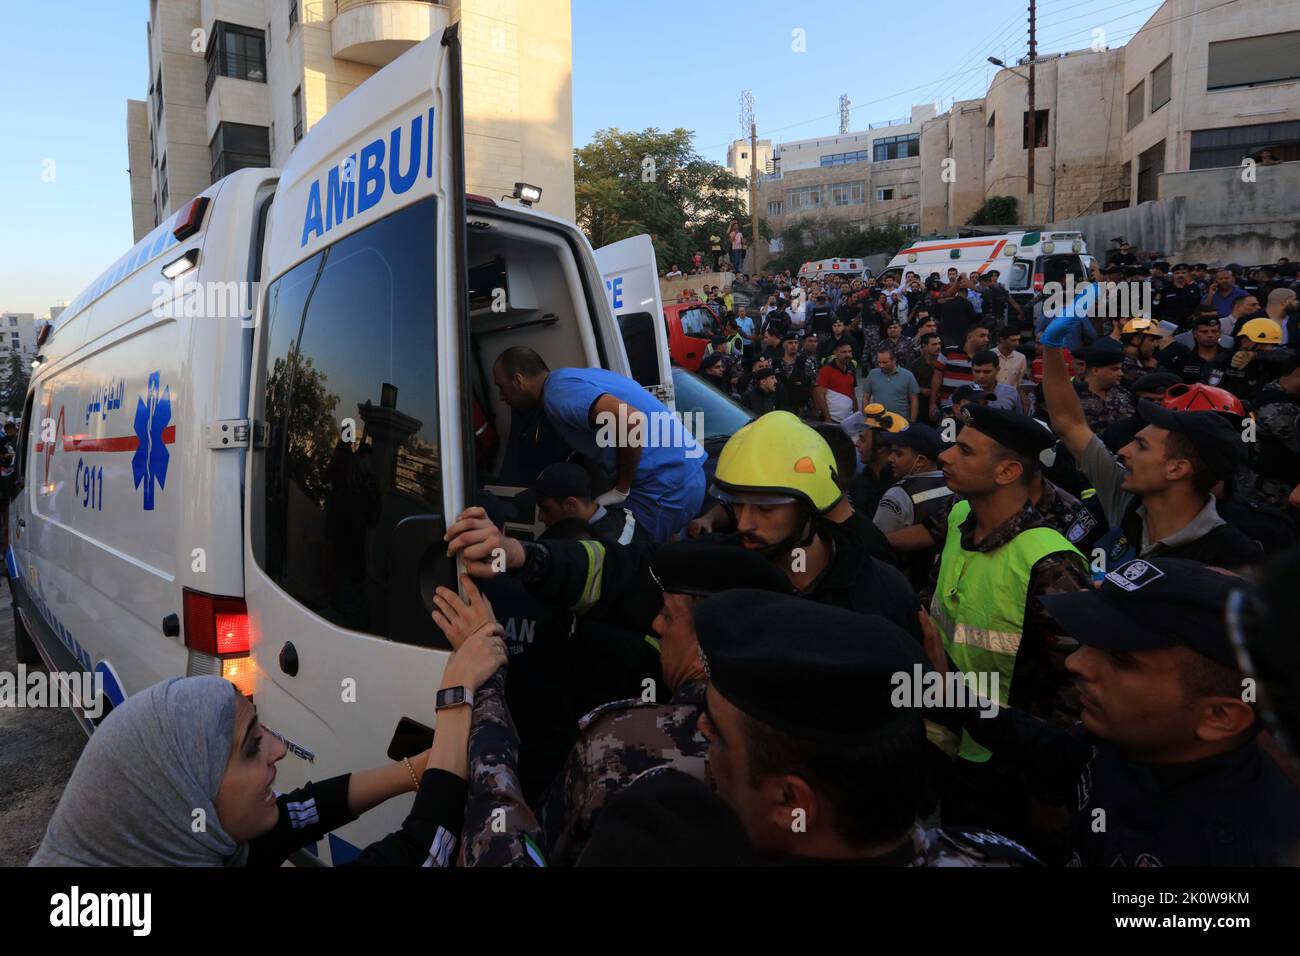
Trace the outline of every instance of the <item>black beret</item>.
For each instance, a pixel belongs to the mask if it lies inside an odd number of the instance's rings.
[[[1148,392],[1163,392],[1182,381],[1180,376],[1167,372],[1150,372],[1139,377],[1133,384],[1132,389],[1135,393]]]
[[[723,362],[724,358],[723,354],[718,352],[711,352],[702,359],[699,367],[700,371],[705,371]]]
[[[894,623],[874,614],[862,614],[798,597],[745,589],[727,591],[700,603],[695,614],[697,636],[709,681],[718,694],[749,716],[781,732],[804,739],[826,739],[841,742],[861,741],[865,732],[906,716],[921,716],[910,697],[896,703],[899,673],[911,677],[925,669],[924,656],[916,640]]]
[[[767,368],[761,369],[754,373],[754,378],[757,382],[771,377],[774,377],[778,374],[775,369],[776,368],[768,367]]]
[[[963,401],[979,403],[986,403],[995,398],[993,394],[977,384],[960,385],[952,391],[951,400],[954,404]]]
[[[579,866],[724,866],[757,865],[759,861],[739,818],[705,783],[680,771],[665,767],[650,769],[612,797],[598,819],[584,851],[575,864]]]
[[[1084,364],[1090,368],[1112,367],[1123,363],[1124,353],[1121,349],[1101,347],[1095,347],[1085,352],[1083,356]]]
[[[736,588],[749,588],[788,594],[793,593],[792,585],[784,572],[760,554],[735,545],[696,541],[682,541],[665,544],[655,551],[650,567],[652,577],[664,592],[706,597]]]
[[[1184,435],[1191,443],[1211,474],[1219,478],[1230,477],[1246,454],[1242,433],[1217,411],[1175,411],[1142,399],[1138,405],[1138,416],[1148,424]]]
[[[1108,650],[1122,652],[1184,646],[1225,666],[1237,669],[1236,655],[1227,629],[1225,613],[1229,592],[1245,584],[1240,578],[1216,571],[1202,563],[1184,559],[1159,557],[1129,561],[1106,574],[1100,588],[1041,597],[1041,602],[1056,621],[1080,643]]]
[[[1032,460],[1037,460],[1041,452],[1056,445],[1056,436],[1034,419],[1019,413],[978,405],[971,405],[966,408],[969,425],[1010,450]]]

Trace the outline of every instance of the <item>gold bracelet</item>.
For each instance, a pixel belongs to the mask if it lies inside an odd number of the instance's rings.
[[[419,786],[419,781],[408,758],[404,757],[402,759],[411,776],[413,783],[413,790],[418,792]]]

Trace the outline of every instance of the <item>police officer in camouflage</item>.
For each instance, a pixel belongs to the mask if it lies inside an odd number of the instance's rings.
[[[709,772],[720,795],[739,816],[753,845],[767,861],[785,865],[1000,866],[1033,865],[1038,861],[1024,847],[998,834],[976,829],[927,829],[917,820],[928,773],[926,732],[922,712],[911,695],[898,693],[900,682],[920,673],[925,657],[915,640],[885,619],[781,595],[751,590],[731,590],[700,603],[695,618],[702,660],[708,679],[701,728],[708,739]]]
[[[704,781],[706,743],[697,726],[704,698],[704,675],[695,631],[694,611],[701,598],[736,588],[758,588],[777,593],[793,593],[788,579],[781,571],[757,554],[722,545],[687,542],[666,545],[654,553],[650,573],[663,592],[663,605],[652,627],[659,640],[666,702],[659,701],[658,687],[646,687],[642,697],[606,703],[580,720],[581,735],[540,810],[550,865],[569,865],[577,862],[608,800],[642,774],[655,768],[670,767]]]

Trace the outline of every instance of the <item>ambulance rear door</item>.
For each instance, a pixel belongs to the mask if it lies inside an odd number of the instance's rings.
[[[672,379],[668,332],[661,299],[656,258],[652,241],[647,234],[617,242],[594,251],[612,310],[618,323],[628,359],[632,377],[672,408]]]
[[[259,719],[290,748],[273,786],[279,791],[413,755],[430,746],[435,720],[434,698],[450,648],[430,617],[435,585],[455,586],[454,563],[447,558],[443,534],[467,500],[472,460],[466,380],[465,201],[459,38],[455,25],[410,49],[335,105],[300,141],[285,166],[268,219],[249,394],[253,438],[246,478],[245,580]],[[412,801],[408,794],[388,801],[310,849],[324,862],[347,862],[369,843],[399,829]]]

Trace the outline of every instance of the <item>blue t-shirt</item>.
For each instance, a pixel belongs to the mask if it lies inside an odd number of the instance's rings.
[[[1222,319],[1231,315],[1234,301],[1244,297],[1249,294],[1239,287],[1235,286],[1225,296],[1221,296],[1216,290],[1210,300],[1210,304],[1214,306]]]
[[[609,394],[644,413],[648,418],[639,465],[633,483],[633,490],[673,504],[697,484],[696,473],[702,471],[706,455],[704,449],[666,406],[633,379],[600,368],[569,368],[554,370],[546,380],[542,401],[548,418],[571,447],[590,459],[601,462],[611,475],[616,474],[617,444],[628,436],[619,434],[618,422],[612,422],[604,430],[599,422],[594,429],[589,423],[589,414],[593,405],[602,394]],[[603,433],[614,441],[603,448],[597,438]]]
[[[750,341],[750,337],[754,335],[754,320],[752,316],[746,315],[746,316],[735,319],[738,330],[745,336],[744,344],[747,348],[751,345]]]

